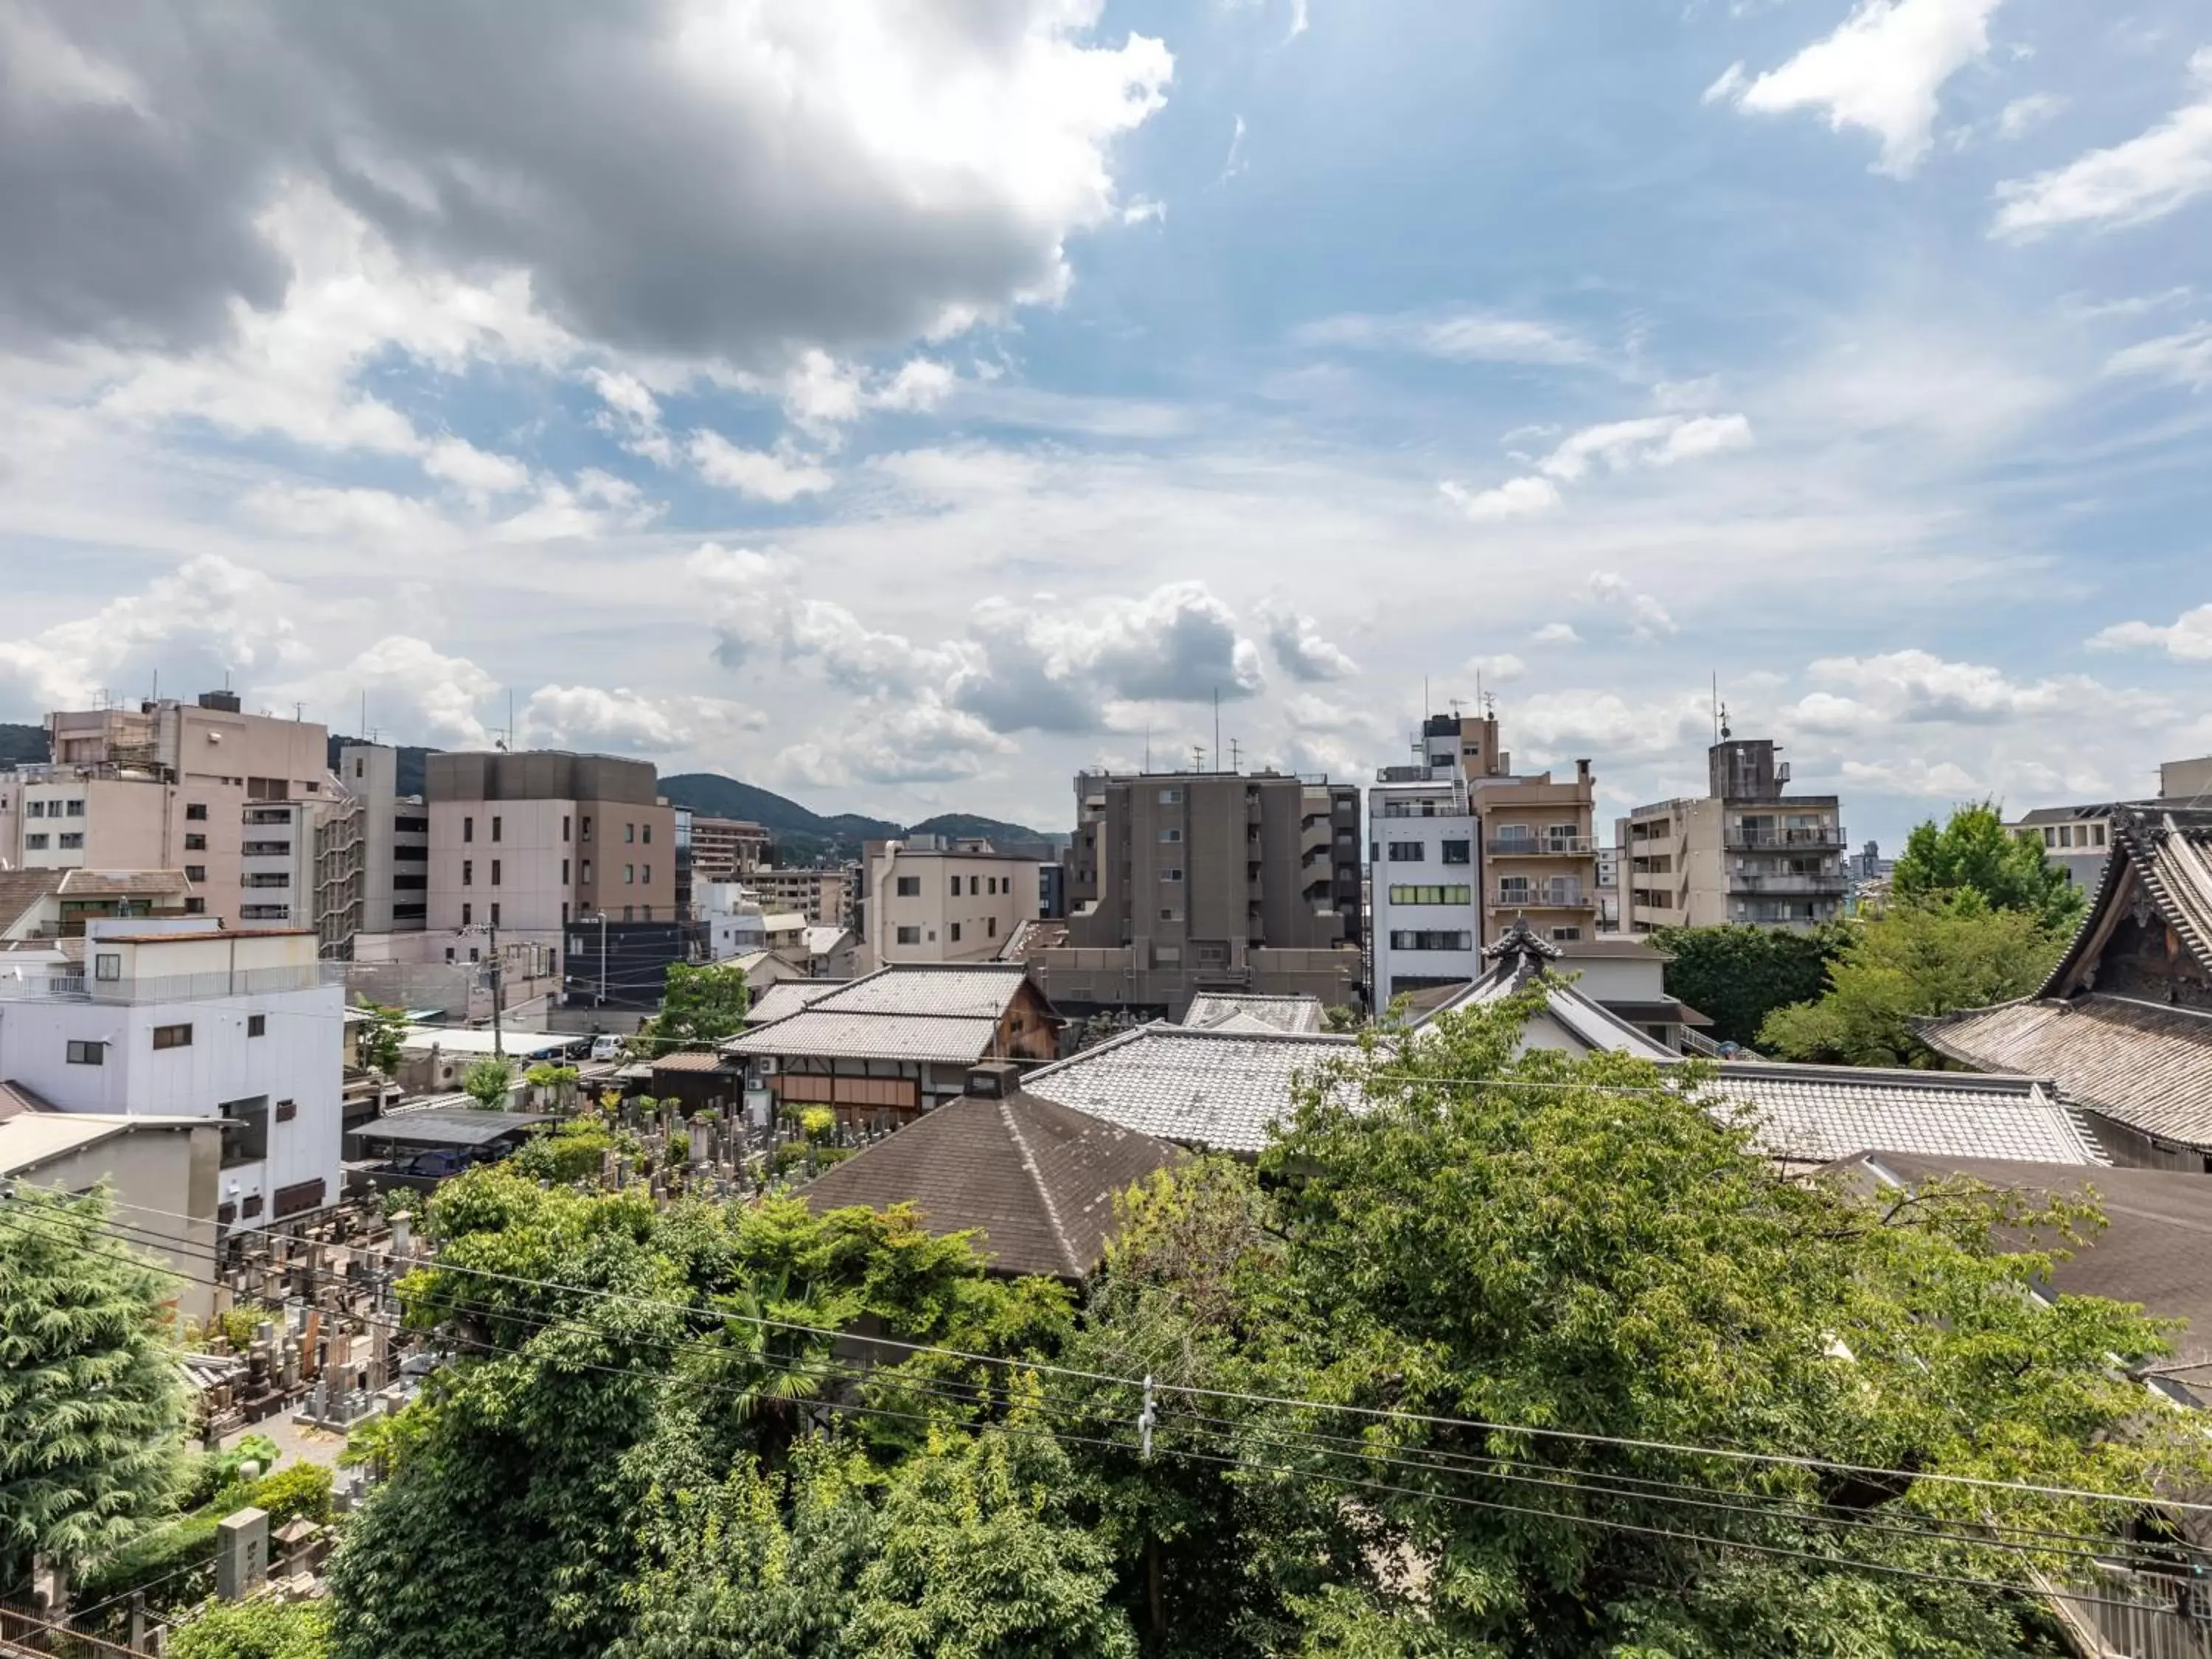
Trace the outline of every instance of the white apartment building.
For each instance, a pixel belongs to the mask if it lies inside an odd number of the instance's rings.
[[[866,969],[906,963],[982,962],[993,959],[1019,923],[1039,915],[1039,866],[1035,858],[998,853],[988,842],[922,835],[902,841],[866,842],[863,867]]]
[[[1480,882],[1477,854],[1478,824],[1468,780],[1453,757],[1431,765],[1384,768],[1368,793],[1370,870],[1371,994],[1379,1011],[1398,994],[1429,987],[1471,981],[1482,973]]]
[[[0,979],[0,1075],[63,1112],[214,1121],[223,1127],[216,1216],[222,1224],[278,1222],[325,1207],[339,1196],[343,1084],[343,969],[319,962],[313,930],[245,932],[222,929],[213,919],[94,921],[88,925],[83,963],[47,963]]]

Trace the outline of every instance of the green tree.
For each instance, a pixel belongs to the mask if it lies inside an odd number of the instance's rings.
[[[235,1602],[213,1601],[176,1629],[167,1649],[173,1659],[325,1659],[330,1651],[331,1612],[322,1601],[282,1601],[265,1597]]]
[[[76,1566],[126,1543],[169,1510],[186,1477],[181,1446],[184,1401],[168,1334],[173,1285],[161,1272],[103,1231],[112,1206],[105,1187],[79,1197],[52,1193],[25,1184],[0,1199],[0,1594],[21,1589],[37,1553]]]
[[[1827,969],[1842,947],[1844,931],[1832,926],[1799,930],[1728,925],[1715,927],[1662,928],[1651,933],[1652,943],[1670,957],[1663,972],[1666,992],[1714,1021],[1709,1034],[1715,1041],[1755,1046],[1764,1018],[1775,1009],[1820,995]]]
[[[1902,901],[1935,902],[1961,893],[1975,893],[1990,909],[2026,913],[2048,931],[2064,932],[2077,923],[2087,900],[2064,870],[2049,861],[2039,837],[2008,832],[1995,803],[1986,802],[1957,808],[1942,826],[1929,819],[1912,830],[1893,874],[1893,890]]]
[[[635,1042],[648,1056],[679,1047],[717,1043],[742,1031],[750,995],[743,969],[732,964],[688,964],[672,962],[667,969],[661,1012],[642,1027]]]
[[[2124,1510],[1917,1478],[1947,1474],[2128,1493],[2192,1483],[2212,1455],[2181,1413],[2146,1413],[2128,1372],[2163,1352],[2163,1328],[2118,1304],[2068,1296],[2046,1307],[2028,1293],[2051,1257],[1999,1252],[1999,1240],[2087,1224],[2081,1211],[1955,1186],[1904,1199],[1785,1178],[1651,1066],[1614,1055],[1516,1054],[1530,998],[1433,1022],[1419,1039],[1382,1043],[1306,1091],[1291,1125],[1261,1161],[1265,1207],[1236,1280],[1240,1347],[1270,1394],[1454,1419],[1378,1419],[1206,1401],[1206,1420],[1165,1419],[1162,1444],[1245,1457],[1240,1481],[1285,1483],[1270,1468],[1303,1475],[1317,1520],[1261,1557],[1304,1620],[1305,1653],[1710,1656],[1745,1653],[1990,1655],[2027,1644],[2019,1595],[1851,1570],[1851,1563],[2020,1584],[2025,1558],[1978,1545],[1983,1523],[2111,1537]],[[1806,1460],[1762,1464],[1664,1449],[1711,1445]],[[1865,1482],[1835,1467],[1845,1462],[1918,1474]],[[1672,1482],[1710,1495],[1703,1510],[1664,1499]],[[1330,1522],[1351,1527],[1357,1547],[1315,1544]]]
[[[600,1176],[607,1152],[642,1152],[642,1142],[627,1131],[618,1131],[597,1114],[586,1114],[550,1126],[525,1140],[507,1163],[514,1170],[533,1180],[544,1180],[564,1185]]]
[[[2045,931],[2032,912],[1990,909],[1970,890],[1942,902],[1901,903],[1848,927],[1842,955],[1829,969],[1829,988],[1819,999],[1781,1008],[1768,1016],[1759,1032],[1759,1047],[1791,1060],[1887,1066],[1929,1064],[1934,1057],[1911,1029],[1914,1018],[2001,1002],[2028,994],[2041,984],[2063,948],[2063,941]]]
[[[514,1064],[501,1056],[484,1056],[470,1064],[463,1074],[462,1087],[478,1108],[489,1110],[504,1109],[509,1098],[517,1075]]]
[[[1139,1646],[1127,1616],[1112,1601],[1113,1561],[1104,1540],[1070,1516],[1063,1498],[1073,1472],[1054,1441],[1018,1407],[1007,1428],[939,1433],[923,1454],[898,1468],[884,1508],[882,1542],[860,1574],[848,1635],[849,1650],[876,1659],[1135,1659]]]
[[[366,1003],[363,1007],[367,1016],[359,1036],[359,1051],[362,1063],[389,1076],[396,1073],[400,1061],[404,1037],[409,1024],[404,1011],[398,1007]]]

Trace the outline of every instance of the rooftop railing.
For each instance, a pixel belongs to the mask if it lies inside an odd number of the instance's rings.
[[[0,977],[0,1001],[87,1001],[138,1004],[201,1001],[234,996],[264,996],[345,984],[344,963],[319,962],[295,966],[185,975],[101,979],[81,970],[68,973],[30,970]],[[92,944],[95,963],[98,954],[96,939]]]

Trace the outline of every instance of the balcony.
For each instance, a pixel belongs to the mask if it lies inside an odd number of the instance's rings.
[[[1841,848],[1846,845],[1846,830],[1839,825],[1765,829],[1747,829],[1739,825],[1729,825],[1724,830],[1723,845],[1731,849],[1795,848]]]
[[[1728,878],[1731,893],[1784,896],[1794,895],[1838,896],[1849,889],[1851,879],[1841,871],[1825,873],[1806,873],[1734,874]]]
[[[1597,850],[1598,844],[1594,837],[1577,836],[1536,836],[1492,838],[1486,842],[1487,853],[1494,856],[1536,857],[1554,856],[1592,856]]]
[[[1495,890],[1494,905],[1512,908],[1589,910],[1595,907],[1595,896],[1575,884],[1557,884],[1522,888],[1504,885]]]
[[[258,857],[289,857],[292,851],[292,843],[289,841],[244,841],[240,847],[241,856],[249,858]]]

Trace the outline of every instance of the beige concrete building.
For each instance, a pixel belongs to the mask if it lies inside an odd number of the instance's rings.
[[[2212,756],[2163,763],[2160,769],[2159,799],[2169,802],[2201,806],[2212,798]]]
[[[1063,864],[1068,913],[1060,942],[1028,954],[1030,970],[1058,1007],[1078,1014],[1107,1009],[1163,1009],[1177,1018],[1201,990],[1318,996],[1328,1006],[1357,1004],[1363,973],[1358,787],[1274,773],[1082,774],[1077,777],[1078,823]]]
[[[1724,738],[1709,750],[1710,793],[1706,797],[1678,799],[1638,808],[1620,827],[1626,866],[1621,876],[1628,932],[1646,933],[1659,927],[1741,924],[1789,927],[1808,927],[1838,919],[1851,883],[1844,856],[1846,842],[1836,795],[1784,795],[1790,769],[1776,761],[1777,746],[1770,741]]]
[[[426,763],[428,930],[435,937],[457,936],[470,929],[501,929],[502,948],[532,946],[552,951],[554,975],[568,922],[605,915],[611,921],[677,921],[673,811],[658,797],[656,769],[647,762],[555,751],[433,754]]]
[[[998,853],[988,841],[923,835],[903,840],[869,841],[864,846],[862,906],[866,968],[895,963],[982,962],[994,958],[1020,923],[1039,914],[1039,867],[1034,857]]]
[[[857,867],[841,866],[821,868],[757,868],[743,884],[753,891],[765,908],[771,911],[795,910],[805,915],[811,925],[854,926],[860,878]]]
[[[1517,775],[1502,744],[1498,717],[1452,714],[1429,717],[1424,723],[1420,745],[1426,767],[1457,764],[1466,779],[1482,843],[1480,942],[1486,945],[1499,938],[1516,918],[1524,917],[1540,937],[1561,944],[1595,937],[1600,921],[1599,848],[1594,830],[1595,779],[1588,759],[1577,759],[1573,776],[1555,781],[1550,772]]]
[[[690,822],[690,845],[693,880],[698,884],[748,880],[767,859],[770,847],[769,832],[757,823],[693,814]]]
[[[313,926],[314,894],[313,817],[334,794],[326,764],[326,731],[320,724],[245,714],[235,695],[214,691],[191,703],[149,699],[137,705],[49,714],[52,760],[0,777],[0,862],[13,869],[182,870],[192,886],[192,908],[247,930]]]

